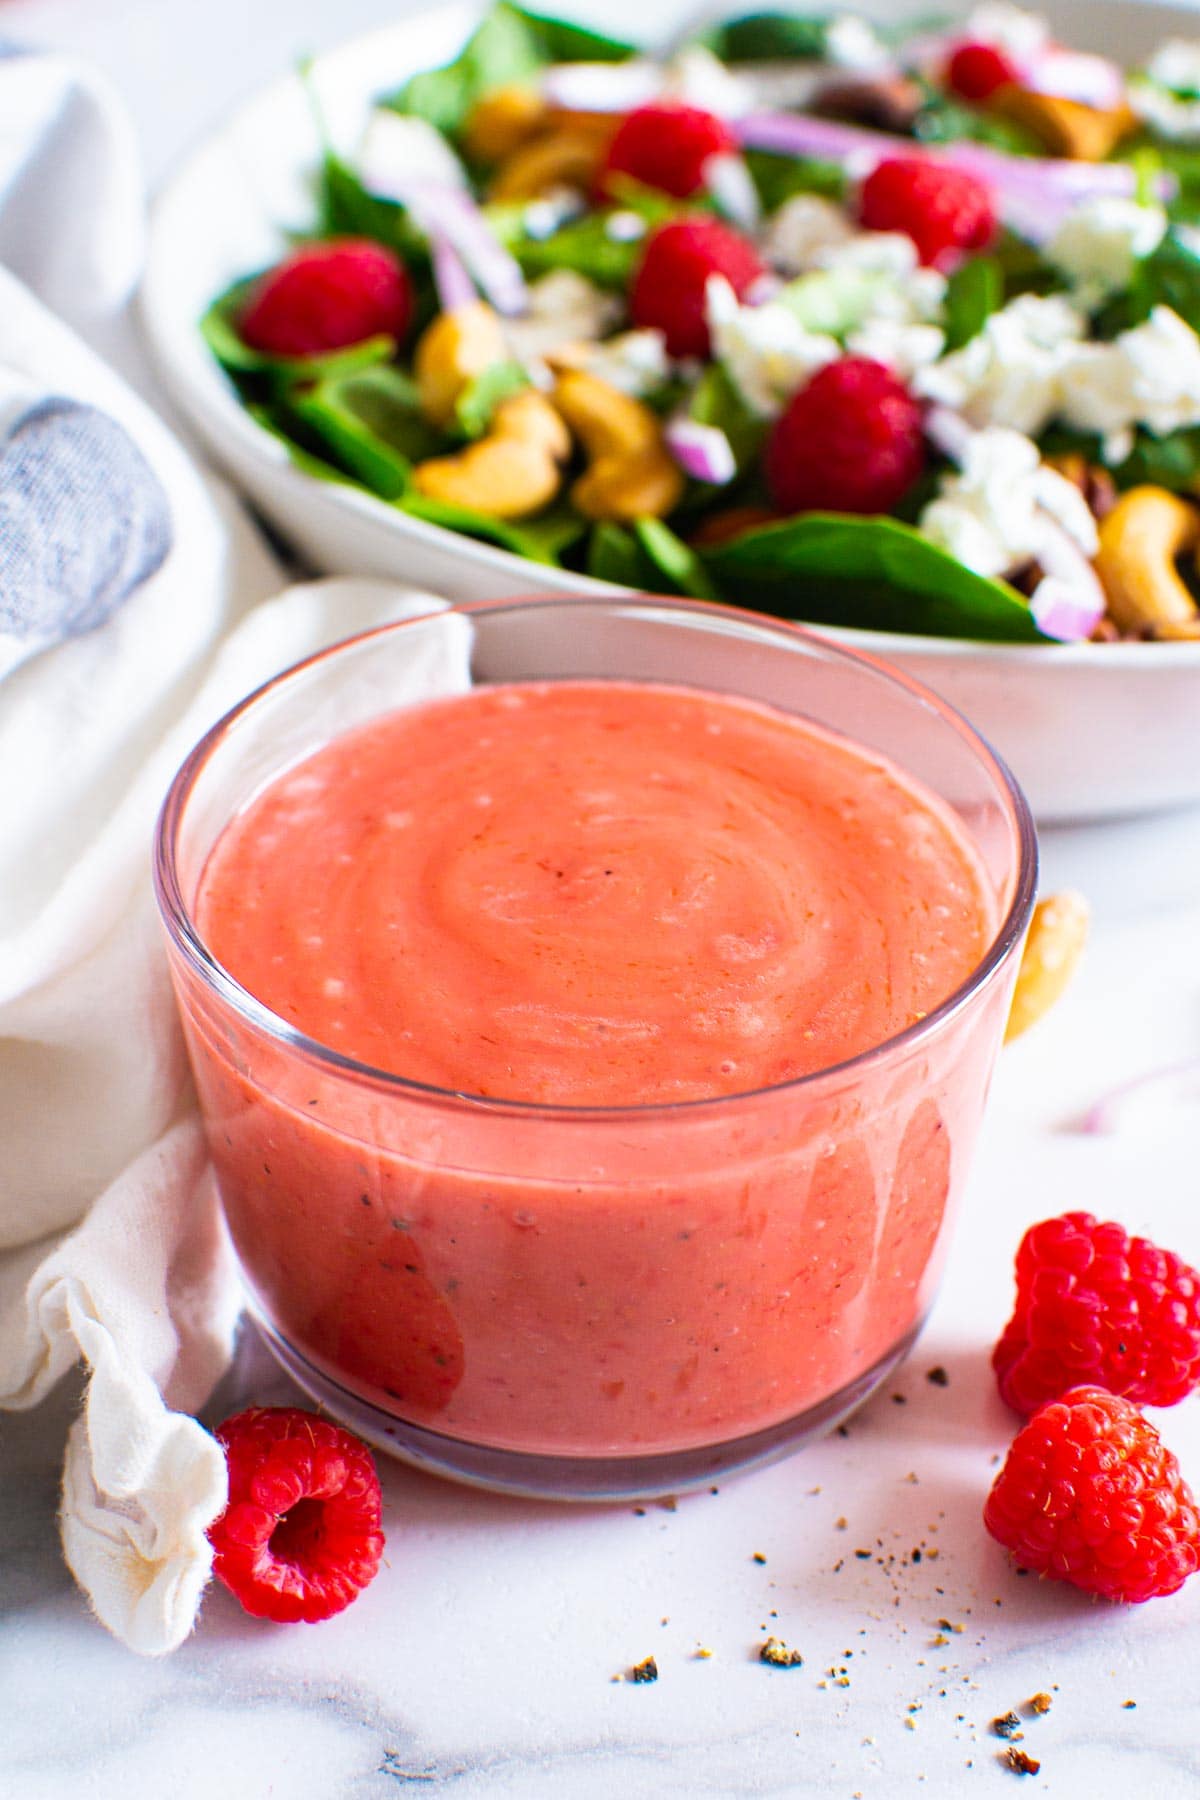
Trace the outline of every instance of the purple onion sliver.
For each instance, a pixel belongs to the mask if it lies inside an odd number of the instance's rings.
[[[527,308],[528,292],[519,264],[497,239],[479,207],[471,197],[460,190],[444,188],[437,193],[434,212],[426,215],[426,229],[441,231],[450,242],[497,311],[507,316],[521,315]]]
[[[666,444],[678,466],[691,478],[714,485],[726,485],[737,473],[736,460],[728,438],[720,429],[686,417],[678,417],[668,422],[664,433]]]
[[[442,312],[453,313],[473,303],[477,297],[475,286],[458,252],[444,235],[435,231],[429,234],[434,282]]]
[[[1044,636],[1063,642],[1080,642],[1088,639],[1105,610],[1103,595],[1098,601],[1092,592],[1055,575],[1047,575],[1039,583],[1030,600],[1030,610],[1035,623]]]

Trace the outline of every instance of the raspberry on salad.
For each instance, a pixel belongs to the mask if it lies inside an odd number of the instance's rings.
[[[968,42],[957,46],[946,65],[945,80],[949,89],[961,98],[972,103],[984,102],[1001,87],[1019,82],[1019,74],[1016,68],[1000,49],[988,43]]]
[[[1175,1592],[1200,1565],[1200,1515],[1174,1455],[1165,1447],[1153,1425],[1128,1401],[1095,1387],[1081,1386],[1041,1409],[1016,1437],[986,1503],[983,1516],[988,1532],[1012,1553],[1020,1566],[1115,1601],[1138,1603]]]
[[[814,510],[861,514],[888,513],[921,475],[925,461],[921,407],[891,370],[870,358],[847,356],[824,366],[793,396],[768,438],[764,462],[767,484],[774,505],[782,514]]]
[[[735,152],[738,144],[724,120],[702,109],[680,103],[656,102],[638,108],[625,115],[611,141],[598,180],[598,191],[602,199],[612,193],[609,178],[619,174],[679,198],[689,198],[705,186],[705,165],[711,157]]]
[[[997,220],[992,197],[986,185],[973,175],[927,156],[885,158],[864,180],[859,195],[859,219],[870,230],[901,232],[912,238],[922,264],[939,267],[959,254],[985,248],[995,235]]]
[[[1017,1292],[1014,1312],[992,1355],[1001,1395],[1017,1412],[1027,1415],[1082,1381],[1092,1383],[1141,1405],[1174,1405],[1200,1385],[1200,1274],[1176,1255],[1085,1212],[1073,1212],[1037,1223],[1023,1237],[1016,1259]]]
[[[291,357],[317,356],[385,334],[401,342],[411,324],[414,307],[413,289],[407,270],[395,254],[371,240],[345,238],[304,246],[259,279],[240,318],[239,331],[246,344],[267,354]]]
[[[383,1552],[380,1487],[371,1452],[349,1432],[311,1413],[292,1407],[251,1408],[228,1419],[214,1433],[226,1453],[229,1493],[226,1509],[207,1532],[214,1551],[214,1573],[251,1615],[279,1622],[319,1622],[345,1609],[374,1578]]]
[[[708,357],[711,349],[706,313],[706,286],[711,275],[724,276],[740,300],[767,271],[754,246],[731,227],[713,218],[691,217],[666,222],[649,236],[630,291],[630,313],[635,326],[661,330],[671,357]]]

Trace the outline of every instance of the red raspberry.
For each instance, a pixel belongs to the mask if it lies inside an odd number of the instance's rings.
[[[620,174],[682,199],[701,191],[705,183],[704,167],[710,156],[735,153],[738,143],[722,119],[697,107],[661,101],[640,107],[625,116],[612,139],[597,183],[601,199],[611,193],[607,177]]]
[[[303,357],[333,351],[381,334],[402,341],[412,320],[414,302],[411,281],[404,266],[393,252],[370,240],[343,239],[305,246],[259,279],[238,324],[242,338],[250,346],[273,356]]]
[[[768,488],[776,508],[784,513],[820,510],[861,514],[888,513],[922,473],[925,459],[920,406],[887,367],[870,359],[848,356],[823,367],[795,394],[774,427],[767,444],[764,464]]]
[[[383,1549],[380,1486],[371,1454],[358,1439],[330,1422],[295,1407],[251,1408],[224,1421],[215,1434],[227,1454],[229,1504],[207,1533],[215,1551],[214,1572],[251,1615],[279,1622],[317,1622],[344,1610],[375,1577]]]
[[[945,80],[948,87],[962,99],[974,103],[984,102],[1002,86],[1019,82],[1019,72],[1003,52],[990,44],[972,42],[960,45],[952,54],[946,67]]]
[[[1200,1384],[1200,1272],[1143,1238],[1130,1238],[1118,1223],[1100,1223],[1089,1213],[1077,1212],[1046,1220],[1026,1231],[1016,1258],[1017,1295],[1014,1312],[992,1356],[1003,1399],[1025,1416],[1079,1382],[1090,1382],[1142,1405],[1166,1406],[1177,1403]]]
[[[870,230],[906,232],[914,241],[922,264],[939,266],[961,252],[982,249],[992,240],[996,229],[996,215],[990,191],[976,176],[926,156],[886,158],[864,179],[859,198],[859,221]]]
[[[630,294],[630,313],[636,326],[662,330],[669,353],[675,357],[708,357],[711,351],[705,308],[705,291],[709,276],[724,275],[740,300],[766,270],[753,246],[730,227],[713,218],[694,217],[667,222],[650,235],[634,278]]]
[[[1129,1402],[1095,1387],[1072,1388],[1061,1400],[1042,1408],[1017,1436],[986,1503],[983,1516],[988,1532],[1013,1553],[1020,1566],[1114,1600],[1138,1603],[1176,1591],[1200,1564],[1200,1515],[1174,1456],[1162,1443],[1155,1428]]]

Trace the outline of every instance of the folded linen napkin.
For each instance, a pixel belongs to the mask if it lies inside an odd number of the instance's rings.
[[[229,1360],[240,1300],[192,1094],[149,882],[154,819],[172,774],[198,736],[231,705],[281,668],[353,632],[443,604],[379,581],[319,581],[278,594],[280,571],[224,488],[199,472],[161,422],[11,272],[0,274],[0,1409],[33,1407],[81,1356],[91,1373],[85,1405],[68,1438],[61,1519],[65,1556],[102,1622],[134,1650],[153,1655],[175,1648],[191,1629],[212,1562],[204,1532],[225,1502],[222,1452],[192,1418]],[[58,299],[89,268],[100,273],[95,293],[119,301],[133,272],[129,249],[141,203],[119,114],[78,105],[88,83],[56,58],[0,59],[0,246]],[[444,652],[412,670],[414,695],[465,686],[465,638],[448,631]],[[56,249],[37,255],[13,221],[36,216],[40,190]],[[37,123],[22,158],[11,121],[20,116]],[[108,217],[117,223],[110,258],[102,250]],[[34,103],[58,90],[61,110]]]

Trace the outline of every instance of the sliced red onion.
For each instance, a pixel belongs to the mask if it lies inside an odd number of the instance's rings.
[[[389,196],[405,206],[432,242],[436,235],[451,246],[497,311],[509,316],[522,314],[527,308],[527,288],[518,262],[498,241],[479,205],[465,189],[415,176],[409,179],[397,171],[389,181]]]
[[[728,436],[718,428],[684,416],[676,416],[668,422],[664,435],[670,453],[680,468],[691,478],[715,485],[726,485],[737,473],[736,461]]]
[[[744,231],[753,231],[760,222],[761,208],[757,191],[744,158],[737,154],[724,153],[711,156],[703,163],[702,174],[704,184],[722,212],[730,221]]]
[[[1098,600],[1085,588],[1055,575],[1046,575],[1038,584],[1030,598],[1030,610],[1035,624],[1044,636],[1063,642],[1076,642],[1088,640],[1105,611],[1105,600],[1102,592]]]
[[[571,111],[602,113],[622,113],[644,105],[656,98],[663,86],[663,71],[658,64],[648,59],[636,58],[618,63],[587,62],[558,64],[547,69],[541,78],[540,89],[543,99],[552,106]]]
[[[1190,1061],[1159,1069],[1121,1084],[1094,1104],[1083,1117],[1080,1128],[1085,1132],[1095,1134],[1114,1133],[1127,1123],[1141,1101],[1156,1098],[1169,1102],[1188,1101],[1200,1104],[1200,1061]]]
[[[896,138],[862,127],[798,114],[757,112],[737,122],[735,129],[743,148],[842,163],[854,175],[865,174],[887,157],[922,155],[952,164],[974,174],[989,187],[1003,219],[1034,245],[1052,237],[1066,211],[1084,200],[1107,196],[1136,197],[1138,173],[1129,165],[1011,156],[986,146],[961,142],[946,147],[900,145]],[[1164,174],[1157,179],[1160,197],[1170,199],[1177,188],[1173,178]]]
[[[441,310],[449,314],[471,304],[477,299],[477,291],[462,259],[453,245],[442,233],[434,231],[429,234],[434,282]]]

